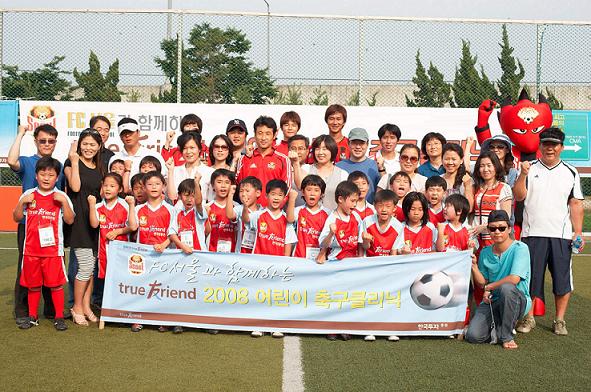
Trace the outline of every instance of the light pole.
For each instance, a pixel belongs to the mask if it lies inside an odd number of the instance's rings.
[[[262,0],[265,2],[267,10],[267,72],[270,77],[270,6],[267,0]]]
[[[171,37],[172,25],[172,14],[169,12],[167,15],[167,27],[166,38],[168,41]],[[167,7],[169,11],[172,9],[172,0],[168,0]]]

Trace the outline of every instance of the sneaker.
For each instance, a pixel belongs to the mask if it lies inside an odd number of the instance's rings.
[[[337,335],[335,334],[330,334],[326,336],[329,341],[336,341],[337,339]]]
[[[399,337],[395,335],[392,335],[388,337],[388,341],[399,341],[400,339]]]
[[[209,329],[208,328],[207,333],[213,335],[217,335],[219,332],[219,330],[213,329]]]
[[[131,329],[132,332],[139,332],[143,329],[143,325],[135,323],[136,324],[132,324]]]
[[[272,335],[273,338],[283,338],[284,336],[285,335],[281,332],[273,332]]]
[[[22,323],[18,325],[19,329],[28,329],[34,326],[38,326],[39,324],[38,319],[28,316],[27,316],[25,321]]]
[[[167,332],[169,331],[169,327],[167,326],[159,326],[158,329],[159,332]]]
[[[560,320],[558,319],[553,321],[553,330],[554,334],[562,336],[566,336],[568,333],[566,328],[566,324],[564,320]]]
[[[536,327],[536,322],[534,317],[530,315],[526,315],[523,319],[519,321],[516,327],[516,331],[522,333],[528,333],[533,329]]]
[[[16,317],[15,321],[17,326],[20,328],[21,325],[23,324],[27,324],[29,323],[29,319],[28,316],[23,316],[21,317]]]
[[[376,339],[377,338],[373,335],[368,335],[364,337],[364,341],[375,341]]]
[[[351,335],[347,334],[341,334],[341,338],[343,341],[347,341],[351,339],[352,338]]]
[[[251,337],[252,337],[256,338],[261,337],[263,336],[263,332],[259,331],[252,331],[251,333]]]
[[[56,318],[54,321],[54,326],[57,331],[64,331],[68,329],[68,327],[66,323],[65,322],[64,318]]]
[[[179,334],[183,333],[183,327],[181,326],[174,326],[173,329],[173,334]]]

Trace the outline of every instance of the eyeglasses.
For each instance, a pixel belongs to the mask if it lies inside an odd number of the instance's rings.
[[[403,161],[411,161],[409,162],[414,163],[418,162],[418,157],[414,156],[402,155],[400,155],[400,160]]]
[[[37,142],[42,145],[49,144],[47,145],[52,145],[56,144],[57,139],[38,139]]]
[[[502,144],[491,144],[489,148],[491,149],[489,150],[504,150],[506,147],[506,145]]]
[[[226,145],[213,145],[213,148],[214,150],[217,149],[225,151],[229,150],[229,147]]]
[[[293,147],[289,149],[292,151],[306,151],[309,149],[305,147]]]
[[[509,226],[488,226],[488,231],[492,233],[493,232],[497,231],[501,232],[505,232],[508,227]]]

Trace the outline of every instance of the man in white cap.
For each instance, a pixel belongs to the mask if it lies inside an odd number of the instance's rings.
[[[132,165],[126,164],[126,171],[129,171],[129,178],[138,173],[140,168],[140,161],[146,156],[152,156],[156,158],[160,161],[163,175],[166,175],[166,167],[162,157],[156,150],[151,150],[145,147],[140,144],[140,137],[139,126],[136,120],[128,117],[121,119],[118,123],[118,132],[123,145],[123,149],[115,154],[109,161],[109,167],[114,160],[119,159],[127,161]]]

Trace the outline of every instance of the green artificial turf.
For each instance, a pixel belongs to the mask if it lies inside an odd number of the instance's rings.
[[[132,333],[128,327],[109,324],[101,332],[96,325],[86,328],[67,322],[69,329],[64,332],[56,332],[50,320],[40,318],[40,326],[25,331],[17,329],[13,317],[13,293],[17,252],[13,250],[0,250],[0,391],[57,391],[86,390],[94,391],[147,390],[202,390],[227,391],[238,390],[261,391],[281,391],[283,341],[266,336],[255,340],[246,333],[221,333],[214,336],[195,329],[176,336],[171,333],[160,333],[149,327],[138,333]],[[0,248],[16,247],[15,234],[0,234]]]

